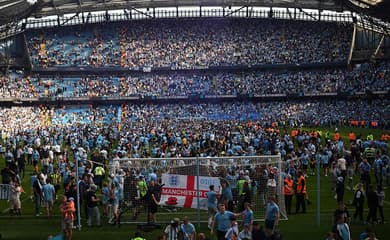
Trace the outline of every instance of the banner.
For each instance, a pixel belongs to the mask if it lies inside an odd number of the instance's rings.
[[[162,184],[166,184],[162,187],[161,192],[160,205],[166,206],[188,208],[198,208],[198,202],[197,198],[198,194],[197,190],[198,188],[197,184],[198,180],[196,176],[179,175],[171,174],[162,174]],[[200,204],[199,208],[203,209],[207,209],[207,198],[206,194],[209,190],[209,185],[214,185],[214,190],[219,193],[220,182],[218,177],[213,177],[199,176],[199,190]]]

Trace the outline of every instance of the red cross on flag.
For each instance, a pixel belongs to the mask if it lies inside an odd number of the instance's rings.
[[[219,192],[220,183],[219,178],[215,177],[199,176],[199,180],[196,176],[179,175],[173,174],[162,174],[162,182],[164,185],[161,190],[161,194],[160,205],[175,207],[193,208],[197,208],[198,204],[198,188],[199,190],[200,209],[207,209],[207,199],[206,194],[209,190],[210,185],[215,185],[215,191]],[[199,189],[198,186],[198,182],[199,184]]]

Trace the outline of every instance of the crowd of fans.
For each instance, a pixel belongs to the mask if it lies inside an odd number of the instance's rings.
[[[0,137],[3,141],[0,150],[7,163],[1,172],[2,184],[12,184],[11,210],[21,215],[20,182],[25,176],[26,163],[35,169],[30,180],[36,216],[40,216],[40,203],[46,203],[47,216],[51,217],[53,202],[61,190],[65,196],[61,205],[64,234],[71,239],[75,208],[80,208],[88,226],[101,225],[100,210],[111,225],[119,220],[118,206],[125,199],[124,186],[126,180],[130,180],[131,194],[144,194],[148,199],[132,196],[133,218],[137,219],[142,203],[151,206],[150,202],[158,202],[159,177],[173,165],[168,159],[174,157],[258,156],[280,153],[283,161],[282,169],[266,164],[244,168],[232,162],[226,167],[218,167],[218,162],[207,162],[208,175],[221,177],[220,212],[227,210],[232,217],[220,228],[217,215],[210,216],[209,229],[218,231],[218,239],[227,239],[222,233],[240,236],[235,216],[243,216],[251,211],[251,204],[266,207],[266,218],[264,238],[273,234],[279,219],[279,207],[286,210],[283,214],[291,214],[291,199],[277,194],[276,188],[283,188],[283,195],[294,194],[296,202],[295,214],[305,213],[307,197],[305,177],[315,175],[314,168],[316,161],[324,168],[321,174],[332,179],[332,190],[343,214],[335,213],[335,226],[330,236],[348,234],[348,221],[343,206],[344,188],[358,192],[369,200],[370,213],[365,222],[377,222],[376,211],[384,197],[382,187],[390,183],[390,169],[387,145],[372,141],[372,136],[354,136],[348,149],[336,130],[333,139],[328,131],[295,131],[288,134],[285,127],[353,125],[351,121],[357,121],[359,126],[388,128],[389,99],[367,100],[348,100],[245,102],[233,102],[186,104],[127,104],[108,106],[18,107],[0,108]],[[125,25],[119,24],[98,25],[71,35],[67,29],[51,30],[30,36],[29,45],[33,65],[42,68],[57,66],[125,67],[131,69],[166,67],[173,69],[194,69],[212,66],[333,62],[346,60],[352,31],[351,26],[335,23],[248,19],[200,19],[194,20],[167,20],[131,22]],[[258,71],[236,72],[201,72],[161,74],[148,73],[106,77],[102,76],[67,77],[25,77],[18,72],[0,76],[0,96],[4,98],[123,96],[173,96],[210,95],[311,93],[389,91],[389,61],[376,65],[362,64],[351,70],[342,69],[280,72]],[[151,168],[122,161],[127,157],[148,159],[152,157],[162,159]],[[257,227],[252,218],[249,223],[243,225],[242,232],[248,239]],[[375,172],[378,191],[374,191],[367,177],[371,170]],[[169,237],[168,229],[190,223],[185,217],[182,225],[175,218],[165,231]],[[355,199],[355,221],[361,221],[359,199]],[[354,188],[352,182],[354,172],[361,176],[361,184]],[[77,183],[80,189],[80,207],[75,205]],[[156,221],[156,207],[151,213],[152,223]],[[285,180],[283,185],[276,178],[280,172]],[[285,206],[276,206],[282,199],[288,199]],[[296,184],[293,190],[289,184],[290,178]],[[74,160],[78,160],[78,180]],[[173,163],[185,167],[184,160]],[[254,193],[259,195],[259,202],[255,202]],[[384,134],[383,142],[388,141],[388,135]],[[381,222],[385,222],[382,211]]]
[[[207,95],[228,95],[249,94],[253,95],[270,94],[307,93],[313,94],[335,92],[343,92],[347,93],[364,92],[367,90],[376,91],[385,91],[389,90],[389,84],[384,80],[389,77],[389,63],[383,63],[376,68],[370,67],[368,64],[353,70],[341,70],[290,72],[250,72],[232,73],[226,72],[220,73],[198,74],[191,74],[187,75],[181,74],[147,74],[136,76],[130,76],[121,78],[121,95],[127,96],[133,95],[174,96],[188,96],[192,94]]]
[[[1,108],[1,112],[0,123],[2,127],[2,134],[7,133],[11,131],[17,131],[15,132],[24,131],[29,129],[33,129],[37,127],[37,122],[40,126],[42,113],[39,108],[29,107],[13,107],[11,108]]]
[[[164,97],[200,95],[213,95],[217,96],[246,94],[254,96],[268,94],[312,94],[341,92],[352,95],[357,92],[376,91],[388,91],[390,86],[387,80],[390,76],[390,62],[383,62],[375,66],[370,64],[363,64],[351,70],[339,69],[330,70],[273,72],[254,71],[246,72],[214,72],[155,74],[142,74],[104,77],[95,75],[84,77],[62,77],[58,76],[52,77],[28,77],[12,72],[7,75],[1,75],[0,97],[63,97],[128,96],[149,96]]]
[[[275,197],[280,200],[282,196],[277,194],[276,187],[283,187],[275,180],[279,170],[286,179],[290,178],[297,182],[295,193],[297,205],[295,209],[296,214],[305,213],[307,197],[305,178],[315,174],[314,167],[316,162],[320,162],[323,168],[320,174],[329,177],[334,184],[333,190],[336,195],[337,202],[344,202],[344,192],[339,189],[341,185],[348,190],[363,191],[369,203],[370,212],[366,222],[377,222],[376,212],[378,208],[380,191],[376,192],[370,186],[373,182],[366,178],[371,171],[375,172],[377,186],[384,186],[390,183],[390,171],[387,145],[374,144],[372,136],[350,135],[350,148],[345,147],[347,139],[339,138],[337,130],[333,133],[318,131],[298,131],[289,133],[277,127],[264,127],[261,122],[243,121],[187,120],[175,121],[175,116],[155,122],[149,118],[119,127],[118,125],[80,124],[37,126],[22,130],[13,129],[8,135],[3,135],[6,165],[1,173],[4,184],[15,184],[15,190],[24,174],[25,164],[34,166],[35,172],[31,177],[31,188],[42,189],[41,192],[34,190],[34,199],[36,206],[36,216],[40,215],[40,202],[48,193],[42,194],[45,188],[56,189],[55,192],[63,191],[67,199],[75,199],[77,181],[81,190],[81,208],[83,220],[91,227],[93,217],[96,225],[101,225],[100,210],[111,224],[117,223],[119,217],[118,210],[119,203],[124,200],[124,183],[128,177],[133,183],[144,182],[151,190],[158,180],[158,176],[174,166],[186,166],[179,161],[168,163],[170,157],[196,157],[266,155],[280,153],[283,161],[281,170],[270,164],[254,165],[248,168],[234,162],[219,169],[217,160],[205,164],[209,167],[208,175],[222,177],[219,201],[232,213],[243,215],[251,204],[263,206],[272,204],[275,209]],[[270,217],[273,223],[265,226],[265,234],[271,235],[279,218],[279,208],[284,208],[279,200],[278,215],[272,210]],[[128,164],[126,157],[144,158],[150,165]],[[361,183],[356,189],[352,186],[354,173],[359,174]],[[79,159],[78,171],[81,181],[75,179],[76,169],[74,159]],[[335,214],[336,224],[344,224],[347,220],[339,218],[340,214]],[[161,158],[151,166],[150,157]],[[343,234],[337,226],[333,229],[334,234]],[[102,211],[95,203],[103,201]],[[259,194],[259,202],[255,202],[254,194]],[[107,183],[102,182],[102,174],[107,177]],[[291,213],[291,206],[286,206],[287,214]],[[236,219],[230,218],[231,224],[237,224]],[[252,229],[252,220],[246,231]],[[97,197],[96,192],[101,193],[101,198]],[[51,209],[46,211],[50,218]],[[56,199],[53,194],[50,201]],[[21,213],[20,209],[15,209],[17,213]],[[229,232],[230,225],[224,231]],[[381,214],[381,222],[385,221]],[[359,220],[356,213],[355,221]],[[214,223],[210,227],[214,230]],[[98,168],[102,165],[104,170]]]
[[[120,66],[132,69],[141,69],[145,67],[168,67],[176,69],[189,69],[212,66],[228,66],[240,64],[250,65],[259,64],[330,62],[335,61],[346,61],[352,33],[352,26],[336,23],[295,21],[252,19],[219,19],[161,20],[157,21],[137,21],[124,24],[95,25],[92,29],[75,29],[47,30],[41,33],[34,32],[30,35],[29,44],[33,64],[40,67],[63,66]]]
[[[21,73],[12,72],[8,74],[4,74],[0,72],[0,97],[3,98],[24,98],[24,97],[28,98],[35,97],[38,95],[35,91],[34,86],[31,82],[29,78],[24,77]]]
[[[369,126],[374,121],[378,127],[386,128],[388,121],[388,100],[375,100],[371,101],[357,100],[355,101],[339,101],[281,102],[254,103],[250,102],[195,104],[140,104],[102,107],[82,106],[65,106],[61,108],[45,108],[23,107],[1,108],[0,120],[2,132],[16,132],[28,129],[34,129],[40,126],[67,126],[92,124],[90,125],[125,123],[130,126],[156,124],[169,119],[174,122],[187,121],[212,121],[216,122],[225,121],[258,121],[264,126],[269,126],[274,122],[282,123],[287,126],[320,126],[351,125],[351,120],[364,121],[363,126]]]

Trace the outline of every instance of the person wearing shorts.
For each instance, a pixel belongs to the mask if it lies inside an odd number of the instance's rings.
[[[279,208],[275,201],[275,197],[271,196],[269,197],[269,201],[266,207],[265,224],[265,232],[268,237],[270,237],[273,233],[275,226],[279,225],[278,224],[279,218],[280,213]]]

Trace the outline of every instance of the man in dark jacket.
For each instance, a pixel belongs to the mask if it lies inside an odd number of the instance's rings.
[[[337,203],[343,202],[344,198],[344,179],[343,177],[339,177],[337,178],[336,187],[336,197]]]
[[[353,203],[355,207],[354,220],[355,222],[356,220],[356,218],[359,217],[359,221],[362,222],[363,222],[363,212],[365,199],[365,195],[362,183],[360,183],[354,195],[354,198]]]
[[[378,200],[376,192],[373,187],[372,185],[369,185],[367,193],[367,203],[369,210],[368,216],[367,217],[366,222],[375,223],[377,222],[377,214]]]

